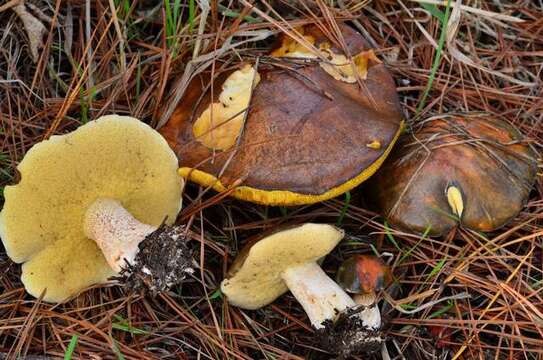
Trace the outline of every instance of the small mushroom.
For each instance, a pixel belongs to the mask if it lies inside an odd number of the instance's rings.
[[[102,282],[124,270],[128,282],[136,287],[146,285],[155,292],[180,281],[190,271],[191,257],[186,245],[183,228],[164,225],[172,224],[181,208],[183,179],[177,173],[177,158],[160,134],[139,120],[128,117],[110,115],[88,123],[67,135],[53,136],[33,146],[18,166],[21,177],[20,183],[4,188],[5,204],[0,216],[0,235],[9,257],[17,263],[22,263],[22,283],[31,295],[39,297],[45,289],[44,301],[61,302],[90,285]]]
[[[267,205],[294,205],[314,203],[335,197],[357,186],[375,173],[389,153],[400,134],[403,124],[401,111],[394,81],[386,68],[376,57],[360,34],[344,24],[339,25],[349,52],[353,57],[351,62],[342,48],[313,25],[298,29],[306,41],[313,47],[308,49],[285,35],[281,37],[275,50],[257,65],[241,64],[237,70],[220,73],[212,81],[208,75],[199,75],[191,82],[180,104],[166,125],[160,130],[180,159],[182,176],[199,184],[221,191],[237,186],[231,193],[235,198]]]
[[[233,263],[228,276],[221,284],[221,289],[231,304],[246,309],[254,310],[268,305],[281,295],[289,290],[302,306],[307,314],[312,325],[317,331],[317,335],[327,350],[345,356],[352,354],[373,351],[381,341],[374,319],[367,319],[368,311],[357,311],[357,305],[349,295],[321,269],[317,261],[331,252],[343,237],[343,231],[330,225],[310,223],[274,233],[253,243],[243,250]]]
[[[537,155],[514,126],[502,120],[481,114],[473,115],[446,115],[426,120],[412,135],[405,137],[382,168],[370,182],[368,195],[372,197],[383,215],[392,225],[419,233],[427,232],[432,235],[443,235],[459,224],[465,228],[485,232],[495,231],[518,215],[527,200],[537,174]]]
[[[336,279],[337,282],[346,292],[354,294],[353,298],[356,304],[364,306],[362,313],[367,320],[369,326],[378,331],[381,329],[381,317],[377,302],[376,293],[384,289],[390,280],[390,273],[388,267],[378,258],[374,256],[364,255],[354,255],[343,262],[337,272]],[[382,335],[377,338],[382,341]],[[378,347],[378,343],[374,346]]]

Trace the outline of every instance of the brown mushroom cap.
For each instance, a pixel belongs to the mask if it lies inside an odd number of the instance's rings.
[[[305,63],[285,58],[276,58],[272,61],[282,65],[272,66],[261,63],[258,68],[259,82],[253,88],[248,114],[242,130],[234,134],[239,144],[228,149],[209,148],[195,137],[193,125],[212,103],[217,104],[221,94],[220,88],[231,73],[222,74],[215,80],[213,102],[209,89],[209,80],[202,76],[196,77],[190,85],[181,103],[165,127],[160,130],[181,160],[181,175],[205,186],[212,186],[219,191],[225,190],[241,179],[242,183],[232,194],[241,199],[269,205],[292,205],[318,202],[338,195],[355,187],[374,173],[384,160],[401,131],[402,117],[394,82],[384,65],[375,61],[373,56],[355,56],[368,50],[368,46],[359,34],[347,26],[340,26],[349,51],[355,58],[355,66],[368,65],[367,74],[361,73],[362,88],[345,74],[346,81],[336,79],[325,66],[320,66],[315,56],[306,56],[312,59]],[[332,59],[336,64],[344,53],[315,26],[304,27],[303,35],[317,48],[325,50],[324,55],[339,54]]]
[[[336,282],[346,291],[350,293],[363,294],[380,291],[391,281],[390,270],[381,259],[375,256],[358,254],[352,256],[344,261],[339,268],[336,275]]]
[[[536,155],[531,148],[522,142],[523,138],[519,131],[507,122],[481,115],[469,116],[450,115],[425,121],[420,129],[411,136],[405,137],[382,168],[370,182],[370,192],[383,214],[391,224],[420,233],[430,228],[430,234],[437,235],[445,233],[459,223],[470,229],[487,232],[501,227],[518,214],[524,205],[535,180],[537,166]]]

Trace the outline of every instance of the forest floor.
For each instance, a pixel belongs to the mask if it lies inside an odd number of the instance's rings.
[[[63,134],[106,113],[133,115],[157,129],[176,104],[174,98],[182,84],[183,75],[197,69],[205,71],[234,59],[253,58],[267,52],[278,34],[305,23],[329,24],[342,20],[361,32],[393,75],[408,125],[407,132],[423,119],[442,113],[469,113],[484,112],[515,124],[541,152],[543,141],[543,4],[541,0],[412,1],[408,0],[344,1],[249,1],[172,0],[168,2],[144,0],[27,0],[22,14],[14,11],[12,0],[0,6],[0,110],[0,187],[17,182],[16,166],[32,145],[53,134]],[[315,205],[286,208],[265,207],[238,201],[188,183],[179,223],[191,223],[192,245],[201,268],[183,285],[154,297],[128,293],[112,283],[95,287],[62,304],[52,305],[26,295],[20,280],[20,265],[11,262],[0,248],[0,358],[24,358],[30,355],[88,359],[171,359],[256,359],[295,358],[324,359],[332,357],[315,343],[313,330],[302,308],[289,293],[257,312],[230,307],[218,287],[239,247],[266,229],[305,222],[325,222],[340,225],[349,235],[322,264],[332,276],[343,259],[353,253],[383,253],[394,274],[394,283],[386,291],[393,304],[381,301],[389,356],[393,359],[543,359],[543,179],[540,175],[521,215],[498,231],[484,235],[460,227],[443,237],[419,236],[391,229],[366,202],[363,186],[339,197]],[[461,294],[449,301],[439,300]]]

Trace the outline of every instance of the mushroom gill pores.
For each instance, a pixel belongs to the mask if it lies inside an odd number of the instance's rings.
[[[257,67],[245,64],[238,71],[254,76],[245,76],[245,87],[231,77],[244,78],[235,72],[225,72],[212,81],[204,76],[197,76],[190,84],[181,102],[168,123],[160,130],[181,160],[180,173],[186,178],[219,191],[223,191],[242,182],[231,194],[240,199],[268,205],[295,205],[319,202],[339,195],[355,187],[372,175],[385,159],[399,135],[403,122],[394,82],[387,69],[376,58],[360,35],[346,25],[340,25],[341,30],[350,53],[354,55],[354,69],[344,53],[315,26],[303,27],[303,36],[321,53],[319,58],[309,50],[297,50],[285,55],[280,46],[291,46],[287,37],[283,36],[278,47],[267,61],[261,61]],[[209,127],[200,125],[202,116],[211,118]],[[221,131],[221,127],[228,127],[229,132]],[[214,90],[211,98],[210,82]],[[362,87],[357,83],[358,77],[362,82]]]
[[[140,265],[141,243],[149,237],[158,237],[172,246],[182,245],[168,252],[161,252],[164,263],[168,254],[179,260],[179,254],[187,261],[177,261],[166,275],[176,274],[182,279],[192,259],[177,231],[171,232],[168,227],[160,226],[164,221],[172,224],[180,210],[183,180],[177,173],[178,160],[166,142],[154,129],[136,119],[123,116],[109,115],[83,125],[69,134],[54,136],[35,145],[29,150],[17,168],[22,176],[19,183],[5,188],[5,203],[0,215],[0,236],[8,255],[14,262],[22,263],[22,283],[31,295],[39,297],[45,289],[44,301],[61,302],[91,284],[102,283],[120,271],[127,262],[136,267]],[[147,281],[157,274],[143,274]],[[172,278],[168,277],[163,285],[171,284]]]
[[[427,231],[434,235],[444,234],[460,223],[465,228],[486,232],[492,231],[502,226],[517,215],[525,204],[536,177],[537,169],[536,154],[524,141],[519,131],[507,122],[481,115],[471,116],[450,115],[426,120],[414,134],[404,138],[384,165],[370,182],[368,195],[373,196],[378,207],[391,224],[404,229],[421,233]]]

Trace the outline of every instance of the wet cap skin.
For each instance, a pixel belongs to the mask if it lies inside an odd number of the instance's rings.
[[[285,55],[281,44],[291,42],[286,36],[282,36],[268,63],[240,65],[238,69],[219,74],[213,82],[213,99],[211,99],[210,79],[198,75],[189,86],[180,104],[167,124],[160,130],[181,160],[180,175],[204,186],[210,186],[219,191],[224,191],[235,184],[242,183],[231,193],[235,198],[267,205],[294,205],[314,203],[335,197],[355,187],[372,175],[383,162],[399,135],[402,127],[402,116],[394,82],[387,69],[370,50],[361,36],[346,25],[339,25],[353,59],[355,70],[338,47],[314,26],[304,27],[303,34],[321,54],[324,60],[307,51],[297,50]],[[301,60],[292,58],[292,54],[303,55]],[[208,118],[208,125],[202,124],[202,117]],[[358,85],[356,73],[362,82],[362,88]]]
[[[426,120],[412,136],[406,136],[370,183],[368,195],[373,197],[382,214],[392,225],[419,233],[428,232],[433,235],[445,234],[459,224],[463,227],[478,231],[487,232],[496,230],[518,215],[527,200],[537,173],[537,157],[534,151],[528,146],[520,132],[509,123],[483,114],[466,115],[447,115]]]
[[[17,263],[22,263],[22,281],[26,289],[31,295],[38,297],[47,288],[44,300],[50,302],[60,302],[93,284],[104,282],[115,273],[94,240],[87,238],[84,229],[84,218],[89,207],[100,198],[112,199],[122,206],[137,220],[156,229],[166,218],[169,224],[175,219],[181,207],[182,178],[177,174],[177,158],[163,138],[153,129],[139,120],[123,116],[109,115],[88,123],[67,135],[54,136],[33,146],[18,166],[21,177],[20,183],[4,188],[5,204],[0,216],[0,236],[10,258]]]
[[[338,270],[336,277],[338,284],[349,293],[362,294],[366,294],[383,290],[390,280],[390,273],[388,267],[383,263],[381,259],[375,256],[365,255],[354,255],[344,261]]]

